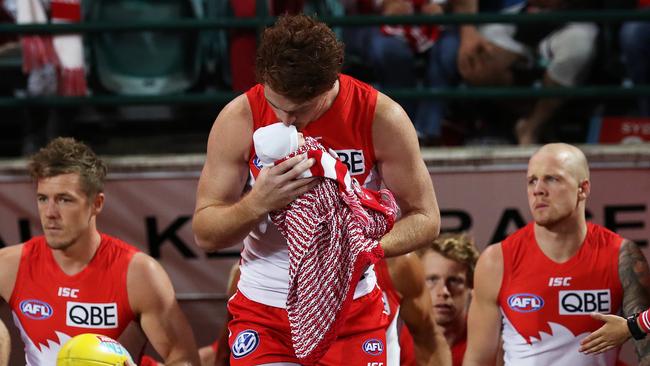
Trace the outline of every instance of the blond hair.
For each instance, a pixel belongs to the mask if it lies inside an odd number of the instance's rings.
[[[473,277],[475,268],[479,253],[475,246],[473,238],[465,233],[443,233],[433,241],[431,245],[418,251],[418,255],[421,257],[425,255],[427,251],[433,251],[438,253],[446,258],[457,262],[466,266],[467,270],[467,279],[469,287],[473,289]]]
[[[35,182],[43,178],[47,178],[70,173],[78,173],[80,177],[81,187],[89,198],[100,192],[103,192],[104,182],[107,172],[107,168],[103,161],[97,157],[95,153],[85,144],[70,137],[58,137],[49,142],[46,146],[30,157],[29,167],[30,175]]]

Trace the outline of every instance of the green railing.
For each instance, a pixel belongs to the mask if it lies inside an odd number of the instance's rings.
[[[492,22],[525,24],[538,23],[560,23],[570,21],[590,21],[602,23],[609,23],[633,20],[650,21],[650,11],[622,10],[559,12],[531,14],[509,14],[493,13],[401,16],[364,16],[322,17],[323,21],[333,26],[364,26],[382,24],[419,24],[423,23],[440,24],[492,23]],[[259,16],[254,18],[181,19],[170,21],[147,21],[111,23],[41,24],[0,24],[0,34],[85,33],[135,31],[154,31],[173,30],[194,31],[237,28],[254,28],[259,29],[273,22],[276,18]],[[487,88],[415,89],[383,90],[389,95],[396,98],[435,98],[458,99],[557,97],[588,98],[628,98],[650,95],[650,85],[641,85],[627,87],[612,85],[614,86],[589,86],[558,88],[521,87]],[[224,103],[233,98],[236,94],[231,92],[188,93],[173,95],[132,96],[118,95],[92,95],[85,97],[0,97],[0,108],[45,107],[71,107],[83,105],[140,105],[163,104],[201,104]]]

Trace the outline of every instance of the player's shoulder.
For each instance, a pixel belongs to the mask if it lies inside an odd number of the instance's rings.
[[[223,123],[227,124],[229,121],[236,122],[242,119],[249,120],[252,122],[252,110],[248,98],[245,93],[236,97],[225,105],[218,115],[215,123]],[[237,120],[232,121],[233,117]]]
[[[0,249],[0,266],[2,273],[0,277],[0,294],[4,299],[8,301],[9,297],[13,291],[13,289],[17,275],[24,244],[19,244],[10,246]]]
[[[492,270],[502,270],[503,266],[503,257],[502,242],[498,242],[487,246],[482,252],[479,257],[477,264],[477,268],[485,268],[488,272],[492,272]]]
[[[399,122],[402,119],[407,116],[404,110],[401,105],[383,93],[378,92],[374,119],[374,123],[386,124],[395,123]]]
[[[154,278],[159,275],[161,271],[164,271],[162,267],[158,261],[152,257],[145,253],[139,251],[133,254],[132,259],[129,264],[129,274],[136,278],[143,279],[150,278]]]

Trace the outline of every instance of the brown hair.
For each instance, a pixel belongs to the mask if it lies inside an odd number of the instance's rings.
[[[431,245],[418,251],[418,255],[421,257],[429,250],[436,252],[449,259],[465,265],[467,269],[467,279],[469,287],[473,289],[473,277],[475,268],[479,253],[475,246],[473,238],[465,233],[444,233],[435,239]]]
[[[344,47],[342,43],[338,41],[334,32],[325,24],[303,14],[297,15],[286,15],[279,17],[275,24],[264,31],[257,53],[255,69],[257,81],[270,87],[277,93],[297,103],[305,102],[323,93],[332,88],[339,75],[343,61]]]
[[[104,180],[107,173],[107,167],[86,144],[69,137],[59,137],[52,140],[43,148],[42,148],[30,158],[29,170],[33,180],[36,181],[43,178],[47,178],[70,173],[78,173],[80,176],[82,188],[89,198],[96,194],[103,191]]]

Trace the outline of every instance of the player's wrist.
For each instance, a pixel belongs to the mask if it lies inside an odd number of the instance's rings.
[[[647,334],[647,333],[642,330],[639,326],[638,320],[637,319],[639,315],[639,313],[635,313],[627,318],[627,325],[631,335],[635,340],[641,340],[645,338]]]

